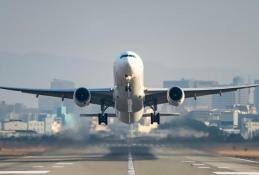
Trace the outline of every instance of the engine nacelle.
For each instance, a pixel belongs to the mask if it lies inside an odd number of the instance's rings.
[[[73,96],[74,101],[79,107],[83,107],[88,105],[90,104],[91,94],[89,90],[83,87],[76,89]]]
[[[185,95],[183,90],[181,88],[177,87],[173,87],[169,89],[167,93],[167,99],[169,103],[170,104],[174,106],[178,106],[182,104],[183,103],[185,99]]]

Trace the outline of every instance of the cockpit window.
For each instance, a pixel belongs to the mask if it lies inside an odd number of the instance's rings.
[[[124,54],[126,55],[121,55],[120,59],[124,58],[125,57],[131,57],[136,58],[135,55],[129,54]]]

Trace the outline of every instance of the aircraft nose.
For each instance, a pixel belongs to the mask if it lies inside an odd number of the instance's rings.
[[[124,60],[124,67],[127,75],[132,75],[133,73],[133,63],[131,59],[129,58],[128,58]]]

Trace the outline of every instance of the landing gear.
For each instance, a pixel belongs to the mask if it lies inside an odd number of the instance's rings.
[[[99,125],[103,124],[107,125],[108,123],[108,116],[105,112],[105,114],[98,114],[98,123]]]
[[[130,83],[127,83],[127,86],[125,86],[125,91],[127,92],[131,92],[132,89]]]
[[[159,125],[160,123],[160,114],[159,113],[155,113],[155,112],[151,114],[151,124],[156,123]]]
[[[150,106],[153,111],[153,113],[151,113],[151,124],[156,123],[159,125],[160,123],[160,113],[157,112],[157,104],[155,101],[154,104],[151,106]]]
[[[99,125],[103,124],[107,125],[108,123],[108,114],[103,112],[105,112],[105,111],[108,107],[109,106],[105,106],[103,103],[101,106],[101,112],[102,113],[98,114],[98,123]]]

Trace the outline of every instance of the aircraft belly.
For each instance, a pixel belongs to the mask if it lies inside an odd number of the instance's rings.
[[[137,112],[125,112],[117,110],[116,113],[116,114],[121,121],[125,123],[129,123],[128,124],[136,122],[140,120],[144,112],[144,108],[139,111]]]

